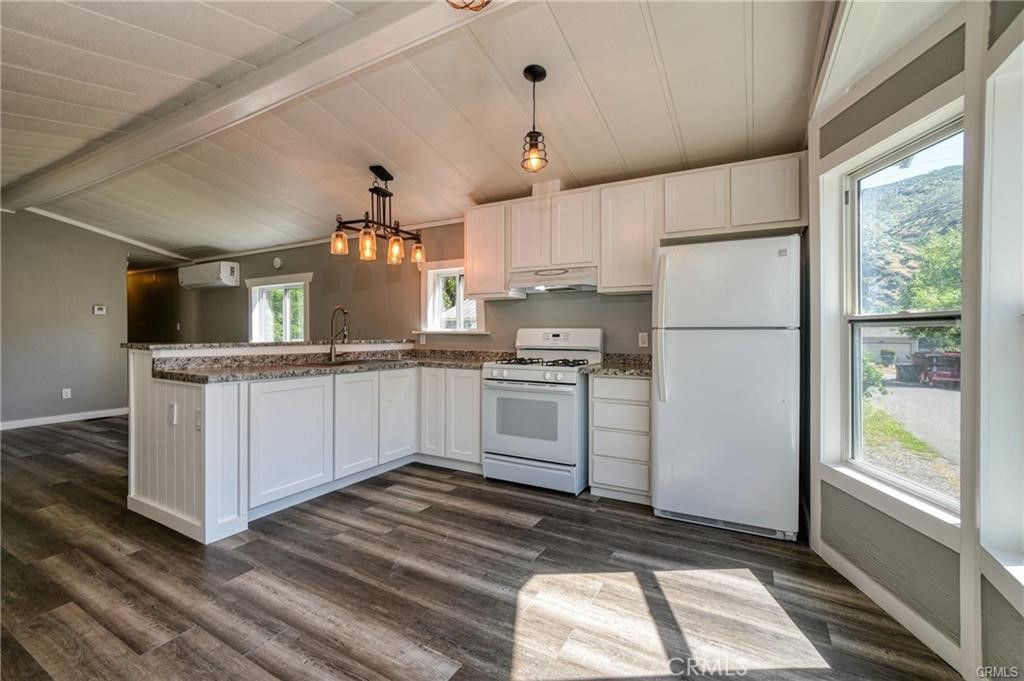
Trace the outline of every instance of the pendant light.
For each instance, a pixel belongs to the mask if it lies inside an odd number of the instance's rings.
[[[400,234],[396,233],[388,240],[387,265],[400,265],[404,258],[404,242]],[[396,230],[400,227],[396,221],[395,226]]]
[[[453,9],[466,10],[477,12],[485,8],[490,4],[491,0],[447,0],[448,3]]]
[[[377,254],[376,235],[374,230],[367,223],[360,232],[359,237],[359,252],[360,260],[367,261],[371,261],[376,260]]]
[[[413,244],[411,251],[411,261],[418,264],[426,262],[425,254],[425,250],[422,242],[418,241]]]
[[[528,172],[536,173],[544,169],[548,163],[543,133],[537,130],[536,121],[536,83],[544,80],[547,74],[545,68],[536,64],[527,66],[524,70],[524,77],[532,83],[532,128],[524,137],[521,167]]]
[[[349,251],[348,237],[341,224],[341,217],[339,214],[336,219],[339,223],[331,237],[330,246],[330,253],[333,255],[347,255]]]

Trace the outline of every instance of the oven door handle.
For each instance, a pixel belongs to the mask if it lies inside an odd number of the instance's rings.
[[[532,393],[535,394],[554,393],[561,394],[572,394],[577,392],[577,385],[571,385],[505,381],[486,379],[483,383],[484,389],[507,391]]]

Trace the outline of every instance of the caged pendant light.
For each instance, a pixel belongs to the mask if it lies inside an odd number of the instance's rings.
[[[534,64],[526,67],[523,73],[525,78],[532,83],[532,128],[524,137],[521,167],[528,172],[536,173],[544,169],[548,164],[545,141],[543,133],[537,130],[536,119],[536,84],[546,78],[546,68]]]
[[[347,231],[358,232],[358,250],[360,261],[374,261],[377,257],[377,239],[387,240],[386,262],[390,265],[398,265],[403,262],[405,255],[405,239],[413,240],[411,259],[413,263],[426,263],[426,255],[419,229],[414,232],[401,229],[399,221],[392,221],[391,201],[393,194],[387,184],[395,178],[383,167],[375,164],[369,168],[375,177],[369,189],[371,196],[371,211],[367,211],[361,219],[342,220],[341,215],[336,216],[336,228],[330,239],[330,253],[334,255],[348,255],[349,248]]]
[[[490,4],[491,0],[447,0],[448,3],[453,9],[466,10],[477,12],[482,10]]]

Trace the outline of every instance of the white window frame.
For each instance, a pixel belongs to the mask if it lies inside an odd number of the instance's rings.
[[[436,277],[451,274],[465,274],[464,259],[451,259],[453,260],[435,261],[420,264],[421,283],[420,281],[421,303],[420,328],[412,332],[416,334],[482,335],[487,335],[485,323],[485,307],[484,302],[476,299],[477,326],[473,329],[464,329],[460,328],[452,329],[437,328],[432,322],[437,316],[436,303],[432,295],[435,284]]]
[[[959,116],[881,156],[843,177],[841,187],[846,202],[843,213],[844,272],[842,277],[844,310],[843,323],[847,331],[842,334],[843,342],[842,352],[845,363],[843,394],[845,414],[842,453],[842,461],[864,475],[907,493],[931,505],[958,516],[960,512],[960,499],[954,500],[879,467],[871,465],[855,457],[860,445],[857,424],[861,422],[861,356],[856,329],[863,326],[947,325],[961,323],[961,309],[953,311],[870,314],[860,312],[860,271],[861,273],[857,187],[859,180],[906,157],[958,133],[964,133],[963,118]]]
[[[301,342],[309,340],[310,304],[309,285],[313,277],[313,272],[301,273],[258,278],[250,278],[245,280],[245,284],[249,291],[248,313],[249,319],[249,342],[278,342],[257,339],[258,332],[263,326],[257,322],[259,300],[261,291],[270,288],[278,288],[282,287],[297,288],[301,285],[303,292],[303,321],[304,339],[289,339],[283,342]],[[284,327],[287,333],[290,329],[290,306],[285,305],[285,316]]]

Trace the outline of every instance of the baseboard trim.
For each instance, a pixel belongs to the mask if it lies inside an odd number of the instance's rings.
[[[595,496],[644,505],[650,507],[651,503],[650,495],[637,492],[618,490],[597,485],[590,485],[590,493]]]
[[[202,527],[199,521],[187,518],[174,511],[156,503],[134,496],[127,496],[127,506],[129,510],[167,527],[201,543],[206,543]]]
[[[832,567],[866,595],[877,605],[907,629],[955,670],[961,670],[961,650],[958,645],[948,638],[890,592],[875,581],[851,562],[823,541],[820,547],[819,555]]]
[[[9,421],[0,423],[0,430],[10,430],[36,426],[111,417],[127,415],[129,411],[128,407],[64,414]]]

